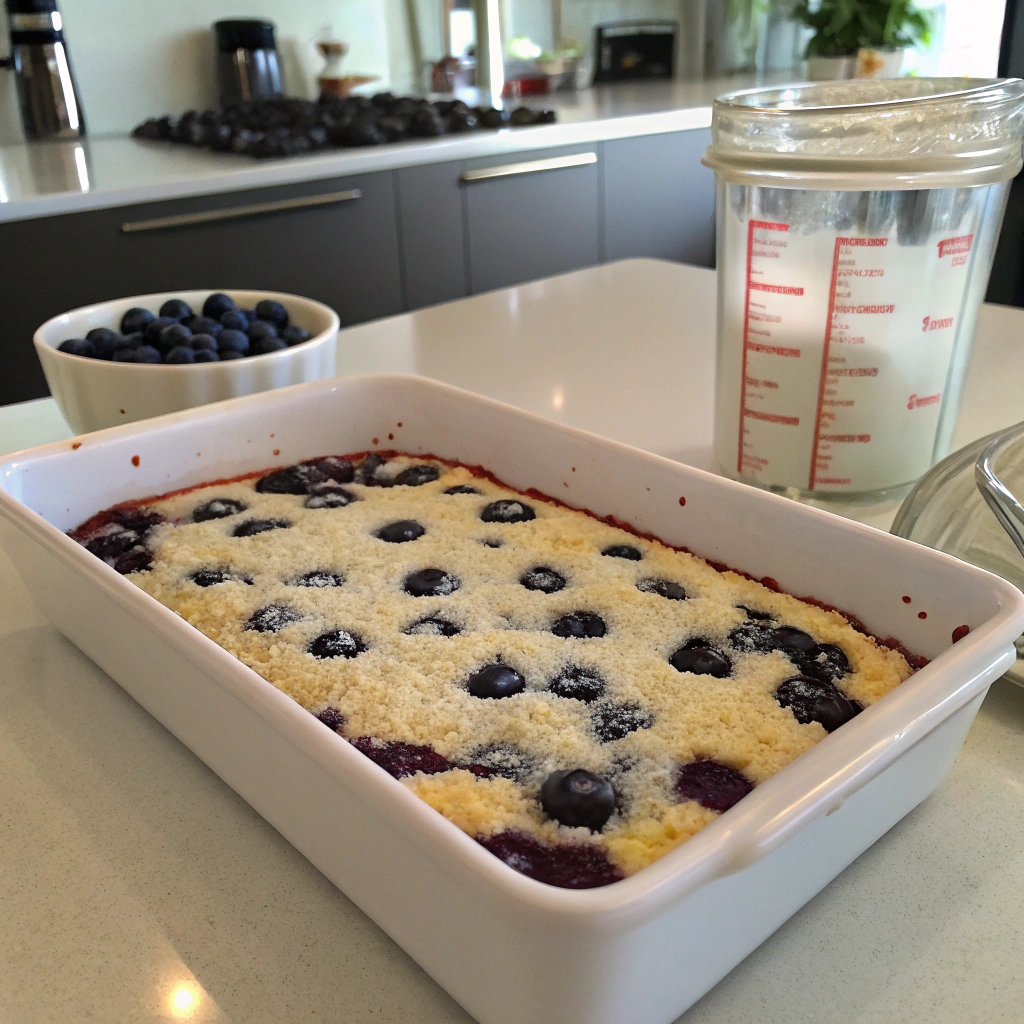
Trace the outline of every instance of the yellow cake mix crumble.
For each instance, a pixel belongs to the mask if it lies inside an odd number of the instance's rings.
[[[906,658],[859,631],[839,615],[552,501],[520,494],[476,470],[431,459],[369,456],[359,463],[333,456],[253,477],[208,485],[100,514],[71,535],[308,710],[506,863],[543,882],[577,888],[613,883],[661,857],[910,674]]]

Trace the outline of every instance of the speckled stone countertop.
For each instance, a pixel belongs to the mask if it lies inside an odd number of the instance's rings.
[[[470,1018],[400,949],[191,753],[43,619],[0,554],[0,953],[0,1021],[33,1024],[86,1020],[107,1024],[185,1020],[200,1024],[305,1022],[469,1024]],[[934,794],[875,844],[682,1017],[681,1024],[1005,1024],[1020,1021],[1024,989],[1024,691],[1003,680],[994,685],[952,770]],[[585,270],[342,331],[338,345],[341,372],[388,370],[422,373],[704,468],[710,468],[715,288],[713,272],[652,261],[629,261]],[[986,305],[982,311],[955,446],[1020,419],[1019,382],[1024,376],[1024,312]],[[70,436],[50,399],[0,409],[0,451]],[[624,330],[643,340],[643,358],[622,359]],[[873,513],[883,527],[895,509]],[[487,322],[486,338],[470,327]]]

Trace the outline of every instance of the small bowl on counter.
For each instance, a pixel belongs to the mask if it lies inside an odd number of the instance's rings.
[[[337,312],[320,302],[290,294],[253,290],[207,289],[140,295],[82,307],[51,318],[36,330],[33,340],[49,388],[64,418],[76,433],[84,433],[223,400],[333,376],[336,363],[336,341],[340,324]],[[219,291],[231,298],[240,309],[252,308],[265,299],[282,303],[291,322],[309,332],[310,339],[274,352],[221,361],[177,364],[120,362],[62,352],[58,347],[68,339],[84,338],[89,331],[100,327],[118,331],[124,314],[135,306],[156,313],[167,300],[181,299],[199,314],[207,297]]]

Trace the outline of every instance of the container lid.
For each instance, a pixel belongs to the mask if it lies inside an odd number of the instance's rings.
[[[275,50],[274,23],[265,21],[252,19],[242,19],[238,20],[223,20],[214,23],[213,27],[216,33],[218,49],[223,52],[233,52],[238,49],[255,50],[261,49],[268,50]]]
[[[1022,135],[1024,131],[1024,83],[1020,79],[906,78],[883,80],[851,80],[744,90],[716,98],[712,114],[712,142],[702,161],[727,182],[780,187],[823,189],[911,189],[991,184],[1014,177],[1022,167]]]

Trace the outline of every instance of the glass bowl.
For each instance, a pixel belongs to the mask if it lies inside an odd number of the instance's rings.
[[[987,436],[955,452],[932,468],[917,484],[902,504],[890,530],[894,534],[945,552],[993,572],[1024,590],[1024,507],[1017,496],[1024,496],[1024,422]],[[1024,636],[1017,641],[1018,661],[1006,677],[1024,687]]]

